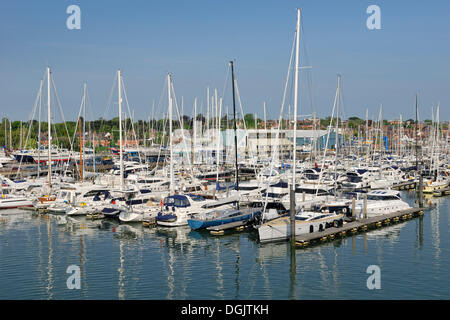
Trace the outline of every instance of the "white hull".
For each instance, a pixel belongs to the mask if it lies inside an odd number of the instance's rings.
[[[8,196],[4,198],[0,198],[0,209],[10,209],[24,207],[32,207],[33,203],[29,200],[25,198],[19,197],[14,197]]]
[[[290,217],[281,217],[268,222],[262,225],[258,229],[259,239],[261,243],[267,242],[278,241],[283,241],[287,240],[290,236]],[[311,221],[303,221],[295,220],[295,235],[305,234],[321,230],[325,230],[329,224],[333,224],[334,221],[338,220],[343,219],[344,215],[337,215]]]
[[[141,213],[126,211],[122,211],[119,215],[119,220],[123,222],[140,222],[144,221],[144,215]]]

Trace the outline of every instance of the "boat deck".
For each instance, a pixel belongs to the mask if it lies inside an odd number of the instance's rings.
[[[349,234],[351,235],[371,229],[380,228],[395,223],[408,220],[423,214],[423,209],[419,208],[411,208],[406,210],[385,214],[378,216],[364,219],[360,219],[351,222],[345,223],[340,227],[330,227],[321,232],[315,232],[296,236],[296,245],[300,247],[305,247],[315,242],[325,242],[339,237],[342,238]]]
[[[221,231],[229,229],[236,228],[246,225],[248,221],[237,221],[233,222],[220,225],[214,226],[213,226],[206,228],[209,231]]]

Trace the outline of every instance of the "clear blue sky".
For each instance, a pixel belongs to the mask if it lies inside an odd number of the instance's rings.
[[[18,120],[27,120],[31,111],[41,78],[48,63],[52,69],[66,119],[75,119],[81,101],[83,81],[87,81],[95,118],[104,115],[117,68],[123,71],[128,98],[137,118],[147,118],[151,113],[152,99],[159,101],[167,72],[172,72],[178,100],[184,97],[186,114],[190,115],[194,97],[204,101],[207,86],[222,90],[227,73],[229,60],[234,58],[245,113],[256,113],[262,118],[262,101],[267,101],[268,117],[278,118],[296,19],[296,7],[303,8],[304,39],[301,65],[311,65],[312,69],[303,73],[312,76],[312,87],[306,86],[305,77],[301,78],[302,88],[300,114],[308,114],[312,112],[307,92],[313,92],[315,110],[321,118],[330,115],[336,86],[336,74],[342,74],[345,117],[354,116],[364,118],[367,107],[371,119],[377,118],[379,106],[383,103],[383,119],[393,119],[402,114],[404,119],[414,118],[414,94],[419,91],[420,119],[431,119],[431,105],[441,102],[441,120],[448,120],[450,115],[450,1],[317,1],[310,0],[298,1],[202,0],[180,1],[74,1],[29,1],[18,0],[0,2],[0,116]],[[81,7],[81,30],[67,30],[66,25],[66,7],[75,3]],[[373,3],[381,8],[381,30],[368,30],[366,8]],[[110,111],[105,116],[110,119],[118,113]],[[226,98],[229,105],[231,97],[228,90]],[[166,106],[157,109],[160,116]]]

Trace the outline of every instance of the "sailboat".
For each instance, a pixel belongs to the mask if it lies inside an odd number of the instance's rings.
[[[239,221],[243,224],[245,224],[256,219],[262,214],[262,210],[258,208],[240,209],[239,206],[239,202],[238,203],[237,208],[230,208],[219,210],[218,209],[203,212],[195,215],[187,221],[189,225],[192,229],[201,229],[214,226],[223,225]],[[234,69],[233,61],[230,61],[231,72],[232,76],[232,86],[234,118],[234,134],[235,162],[235,166],[236,190],[239,190],[239,173],[238,162],[236,124],[235,90]],[[222,201],[230,201],[234,196],[222,199]]]
[[[258,234],[260,242],[268,242],[273,241],[286,240],[290,238],[291,230],[297,235],[317,231],[322,231],[326,228],[333,225],[339,225],[343,223],[344,214],[326,211],[321,212],[307,211],[302,208],[300,210],[296,210],[295,218],[292,222],[291,216],[284,216],[276,218],[276,214],[274,219],[265,222],[258,226]],[[295,195],[296,183],[296,132],[297,116],[298,94],[299,49],[301,17],[301,9],[297,9],[296,44],[295,74],[294,95],[294,146],[292,175],[291,194],[289,197],[295,197],[294,204],[297,200]],[[338,77],[338,87],[335,100],[339,97],[340,77]],[[315,198],[321,198],[317,197],[318,189],[316,190]],[[301,203],[302,207],[307,203],[304,201]],[[322,172],[321,171],[319,177],[320,183]],[[304,197],[307,195],[302,192]],[[336,141],[336,146],[338,145],[338,141]],[[333,107],[333,115],[334,113],[334,105]],[[330,120],[330,128],[332,123]],[[328,137],[330,132],[329,128]]]
[[[439,164],[439,144],[440,140],[439,119],[439,104],[436,111],[436,121],[433,127],[432,146],[432,150],[430,158],[430,173],[432,174],[432,178],[427,181],[423,188],[423,193],[428,194],[433,194],[440,195],[441,192],[449,187],[450,180],[448,176],[444,174],[440,174],[442,171]]]

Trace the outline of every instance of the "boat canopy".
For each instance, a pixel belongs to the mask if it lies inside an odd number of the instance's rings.
[[[183,207],[189,207],[190,205],[190,203],[188,199],[185,195],[171,195],[173,196],[169,196],[164,199],[164,206]]]

